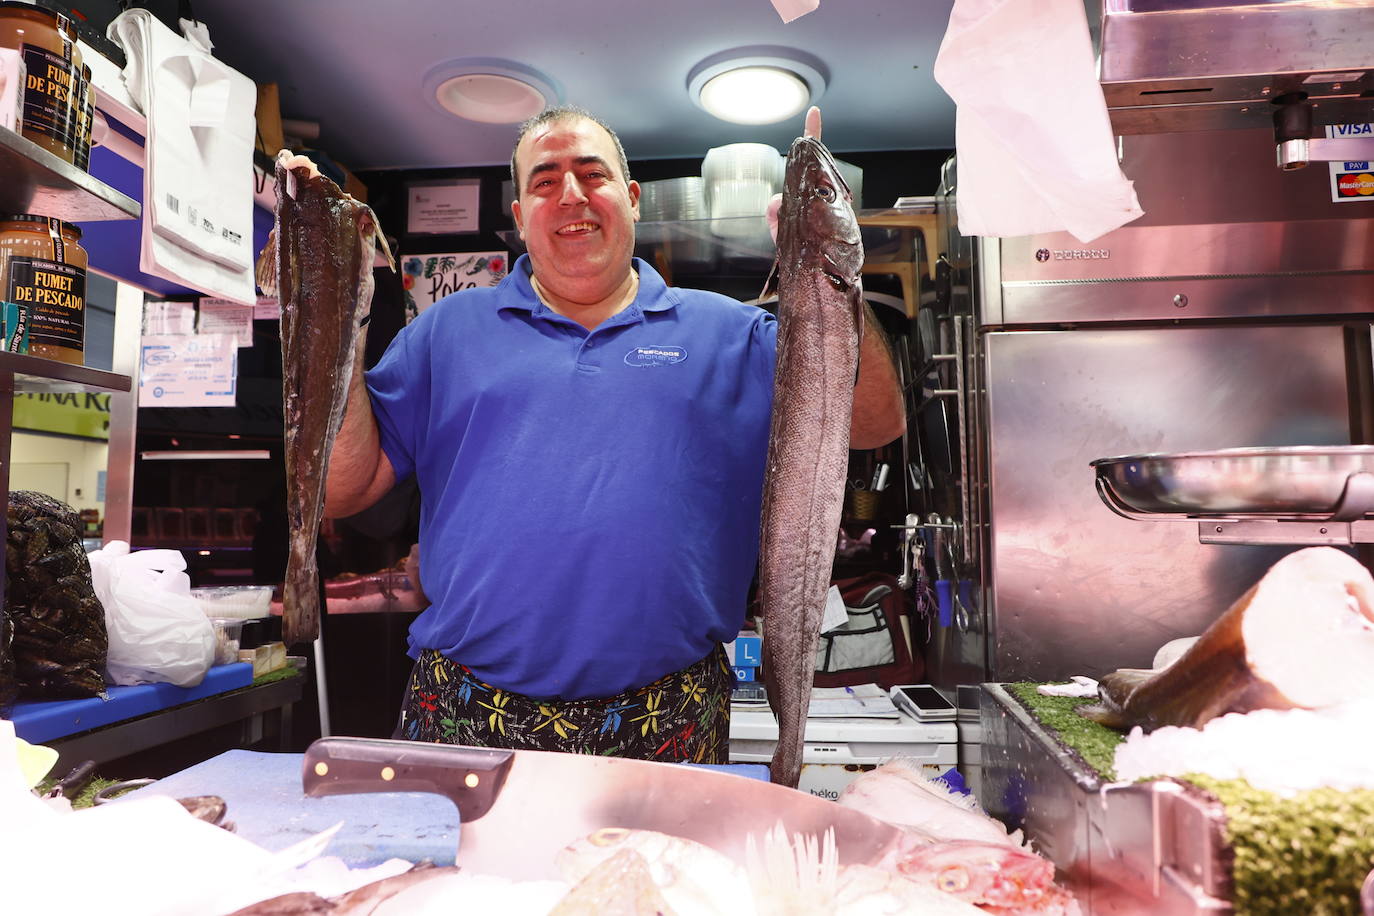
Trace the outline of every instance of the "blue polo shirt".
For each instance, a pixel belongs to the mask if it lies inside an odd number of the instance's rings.
[[[422,495],[420,542],[423,590],[434,603],[410,626],[410,655],[434,648],[497,687],[539,697],[574,699],[611,696],[686,667],[738,633],[755,564],[776,350],[776,323],[768,312],[710,292],[670,288],[648,264],[635,258],[640,283],[635,302],[591,331],[545,307],[530,286],[528,257],[521,256],[498,287],[460,291],[433,305],[398,334],[367,379],[382,445],[400,480],[414,473]]]

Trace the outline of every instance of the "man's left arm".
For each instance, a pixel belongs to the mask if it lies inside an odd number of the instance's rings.
[[[899,381],[887,337],[870,307],[865,302],[863,336],[860,344],[859,371],[854,393],[850,438],[850,449],[870,449],[885,445],[901,436],[905,430],[905,408]]]

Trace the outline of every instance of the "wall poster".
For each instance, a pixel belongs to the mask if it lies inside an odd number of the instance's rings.
[[[402,282],[405,295],[406,320],[407,324],[428,307],[451,293],[464,289],[495,286],[505,277],[509,267],[509,255],[504,251],[409,255],[402,258]]]

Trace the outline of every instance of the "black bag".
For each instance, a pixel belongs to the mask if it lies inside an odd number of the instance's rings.
[[[882,687],[919,682],[924,674],[924,661],[912,654],[909,633],[910,619],[915,603],[893,576],[874,572],[856,578],[835,580],[849,615],[849,623],[822,635],[817,647],[815,687],[836,687],[875,683]]]
[[[10,492],[7,516],[5,614],[13,634],[10,646],[23,696],[38,698],[92,697],[104,692],[108,641],[103,607],[94,593],[89,562],[82,545],[80,518],[71,507],[46,494],[30,491]]]

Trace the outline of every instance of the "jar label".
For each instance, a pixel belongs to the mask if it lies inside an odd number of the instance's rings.
[[[23,102],[23,133],[35,132],[71,147],[76,146],[77,139],[80,78],[69,57],[64,57],[36,45],[22,44],[22,51],[27,73]]]
[[[8,318],[13,308],[16,314],[14,328],[24,327],[27,334],[29,346],[18,352],[25,352],[36,345],[66,348],[80,352],[84,350],[84,307],[86,288],[86,273],[82,268],[50,260],[27,257],[12,257],[9,262],[7,288],[5,292],[6,346],[9,350],[13,336]]]

